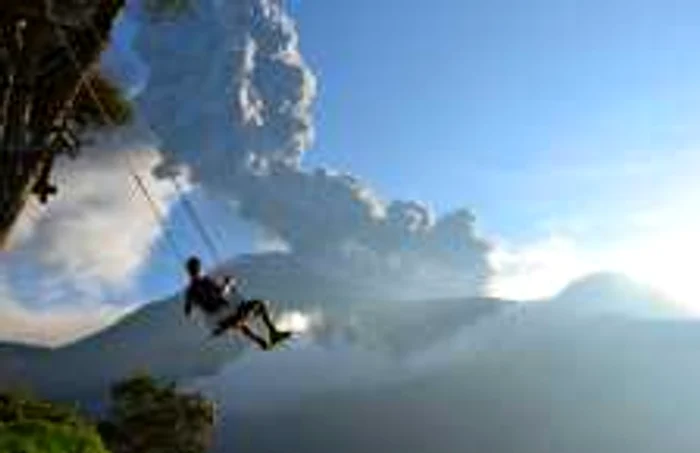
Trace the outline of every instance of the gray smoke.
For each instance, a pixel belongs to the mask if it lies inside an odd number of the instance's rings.
[[[481,291],[491,272],[487,259],[490,246],[474,232],[474,216],[464,209],[437,219],[424,204],[413,201],[386,202],[378,197],[366,184],[354,176],[321,169],[309,172],[301,167],[302,156],[314,139],[312,108],[316,90],[316,80],[300,54],[297,29],[279,0],[247,0],[232,2],[200,0],[194,10],[174,22],[150,22],[139,35],[137,49],[150,67],[150,81],[139,101],[146,118],[161,140],[169,162],[157,168],[157,175],[170,176],[186,166],[193,180],[206,189],[228,199],[242,217],[252,220],[276,236],[307,265],[346,274],[347,278],[375,279],[406,290],[406,295],[475,293]]]
[[[298,51],[297,36],[293,23],[283,12],[279,3],[273,0],[244,0],[233,2],[216,2],[212,0],[203,0],[195,2],[195,9],[174,22],[154,22],[146,25],[138,39],[138,49],[151,68],[149,85],[139,100],[142,110],[162,141],[163,148],[172,154],[171,165],[186,164],[193,172],[193,178],[217,190],[227,192],[239,185],[235,180],[239,173],[245,172],[251,161],[274,160],[296,165],[313,138],[312,121],[310,109],[315,93],[315,80]]]

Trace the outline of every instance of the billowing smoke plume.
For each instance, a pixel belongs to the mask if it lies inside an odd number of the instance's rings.
[[[192,169],[194,178],[206,182],[206,186],[227,192],[240,185],[235,179],[253,161],[282,161],[292,165],[298,164],[313,135],[309,110],[315,94],[315,80],[298,53],[297,36],[293,24],[275,0],[242,0],[234,2],[218,2],[204,0],[193,3],[194,10],[175,21],[149,23],[143,30],[138,40],[138,48],[151,69],[148,87],[140,99],[141,109],[162,141],[162,147],[173,155],[172,165],[184,163]],[[167,174],[167,165],[159,169]]]
[[[153,22],[144,27],[137,41],[138,50],[151,68],[148,86],[140,98],[141,109],[161,141],[169,162],[156,170],[160,176],[170,176],[186,165],[196,183],[230,200],[241,215],[259,224],[289,246],[289,251],[306,264],[342,274],[349,278],[372,278],[416,296],[424,291],[432,295],[476,292],[491,273],[486,257],[490,246],[474,233],[474,217],[467,211],[458,211],[437,220],[423,203],[399,201],[388,203],[377,197],[363,182],[351,175],[322,170],[308,171],[301,168],[301,157],[313,140],[312,108],[316,81],[299,52],[296,24],[284,13],[280,0],[243,0],[234,2],[202,1],[175,22]]]

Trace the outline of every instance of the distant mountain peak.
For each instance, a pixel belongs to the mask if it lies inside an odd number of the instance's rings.
[[[565,306],[580,314],[615,314],[636,317],[673,317],[682,315],[682,309],[668,297],[646,284],[637,281],[622,273],[608,272],[600,272],[585,276],[572,282],[553,299],[554,304]]]
[[[600,292],[612,293],[645,292],[655,292],[652,288],[638,282],[624,274],[615,272],[600,272],[589,274],[573,281],[562,290],[557,298],[568,297],[574,295],[579,297],[582,296],[594,295]]]

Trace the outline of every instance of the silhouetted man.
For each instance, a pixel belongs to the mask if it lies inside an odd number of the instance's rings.
[[[235,288],[235,280],[230,277],[224,278],[223,283],[218,283],[211,278],[201,273],[201,260],[196,257],[190,257],[186,263],[186,268],[190,281],[186,291],[185,308],[185,315],[189,317],[194,306],[198,307],[205,315],[208,323],[213,327],[213,336],[218,336],[229,330],[237,330],[241,332],[263,349],[267,349],[292,335],[290,332],[278,330],[272,321],[264,301],[243,299]],[[268,330],[269,342],[251,330],[247,323],[254,316],[261,317]],[[234,294],[238,302],[235,306],[226,297],[230,294]]]

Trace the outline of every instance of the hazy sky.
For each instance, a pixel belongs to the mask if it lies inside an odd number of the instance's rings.
[[[695,212],[700,184],[695,176],[699,163],[700,119],[700,49],[699,8],[686,1],[672,4],[655,1],[537,1],[533,2],[437,0],[358,0],[347,2],[290,1],[290,9],[299,26],[302,53],[318,77],[319,91],[315,106],[316,143],[304,158],[307,166],[323,165],[354,172],[385,197],[424,199],[440,212],[466,205],[475,211],[480,231],[500,244],[508,268],[512,259],[525,261],[530,272],[513,271],[518,277],[503,280],[504,293],[548,294],[575,275],[599,268],[621,270],[688,297],[686,266],[700,218]]]
[[[549,249],[585,249],[585,253],[563,250],[555,253],[605,267],[652,267],[648,269],[624,269],[645,279],[683,267],[696,245],[698,191],[700,92],[700,9],[691,2],[628,1],[515,1],[405,0],[326,2],[297,1],[294,9],[301,28],[302,50],[320,77],[320,94],[317,104],[318,141],[308,160],[352,169],[386,194],[429,200],[441,210],[464,204],[475,209],[482,232],[518,248],[544,242]]]
[[[528,2],[436,0],[431,2],[408,0],[359,0],[351,2],[299,2],[296,11],[302,34],[302,49],[320,78],[320,96],[317,102],[318,142],[308,160],[354,169],[384,193],[430,200],[442,209],[464,204],[474,207],[485,230],[516,240],[546,234],[553,224],[579,219],[608,230],[611,223],[627,223],[631,215],[690,195],[697,186],[692,179],[695,149],[700,133],[697,126],[700,92],[698,8],[658,2],[537,1]]]
[[[694,258],[700,254],[696,233],[700,228],[698,169],[700,165],[700,57],[700,7],[688,2],[632,1],[576,1],[352,0],[299,0],[286,3],[298,26],[301,54],[317,77],[318,92],[314,106],[316,141],[303,157],[303,168],[328,167],[355,174],[383,199],[420,199],[441,214],[466,206],[474,211],[479,234],[493,242],[494,294],[522,298],[550,296],[576,276],[602,269],[623,271],[694,305]],[[46,309],[88,296],[123,306],[170,293],[182,283],[182,273],[162,237],[143,202],[134,212],[132,192],[102,204],[101,219],[94,212],[74,217],[75,206],[65,205],[45,214],[52,221],[25,230],[26,236],[58,225],[81,238],[88,223],[96,235],[91,253],[105,247],[100,238],[125,230],[124,219],[139,218],[126,224],[136,232],[123,237],[100,258],[71,262],[67,272],[62,259],[35,244],[0,259],[0,294],[7,294],[20,318],[26,309]],[[223,253],[229,255],[270,245],[256,228],[223,213],[218,204],[195,193],[192,198]],[[128,19],[119,26],[107,60],[135,93],[148,83],[148,66],[130,46],[139,29]],[[205,251],[191,225],[187,225],[181,204],[175,204],[167,224],[185,251]],[[26,277],[39,261],[43,270],[61,267],[59,277],[49,272],[38,290],[32,282],[16,284],[18,274]],[[34,296],[37,291],[48,291],[80,274],[79,290],[51,291],[50,302]],[[73,167],[66,166],[66,193],[82,184]],[[116,195],[123,179],[93,172]],[[175,199],[171,190],[153,182],[164,202]],[[112,267],[117,263],[129,263],[125,272]]]

